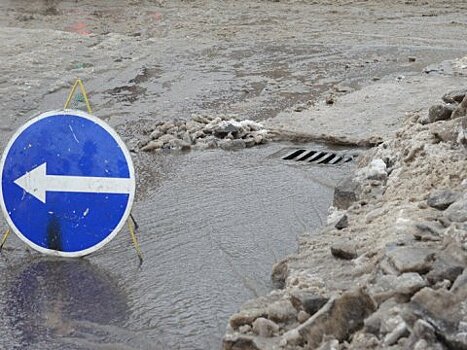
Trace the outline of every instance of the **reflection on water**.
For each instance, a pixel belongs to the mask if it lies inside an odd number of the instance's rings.
[[[3,313],[8,321],[10,330],[15,334],[15,348],[29,349],[38,348],[39,344],[58,341],[62,344],[69,343],[71,348],[87,348],[83,346],[93,340],[89,338],[89,330],[93,329],[92,333],[102,339],[102,330],[98,328],[103,325],[121,327],[125,324],[129,313],[126,295],[120,292],[116,284],[109,275],[86,260],[43,259],[24,264],[18,268],[10,269],[15,272],[9,276],[5,298],[7,302]]]

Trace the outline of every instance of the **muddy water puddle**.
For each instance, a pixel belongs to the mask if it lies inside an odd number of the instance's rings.
[[[285,146],[274,144],[239,152],[209,151],[136,157],[137,166],[152,157],[152,166],[146,169],[139,182],[141,197],[135,204],[133,213],[140,227],[140,238],[145,257],[144,263],[140,269],[127,232],[122,232],[104,249],[82,260],[52,260],[24,252],[24,248],[15,237],[10,240],[0,268],[4,277],[0,283],[0,306],[5,316],[0,322],[4,334],[0,339],[0,348],[83,349],[218,349],[228,318],[247,299],[268,293],[271,288],[270,265],[297,249],[297,235],[312,231],[321,226],[332,197],[333,185],[349,170],[348,166],[292,166],[272,156]]]

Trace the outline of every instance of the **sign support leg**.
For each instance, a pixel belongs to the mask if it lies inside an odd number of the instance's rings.
[[[2,240],[1,238],[0,248],[0,252],[1,252],[5,244],[7,239],[11,232],[10,228],[8,228],[3,235]]]
[[[141,249],[135,233],[138,227],[138,226],[131,213],[127,221],[130,234],[133,244],[137,253],[139,259],[140,265],[141,266],[143,262],[143,256],[142,251]]]

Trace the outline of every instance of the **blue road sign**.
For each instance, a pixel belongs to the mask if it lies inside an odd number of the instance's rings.
[[[0,189],[0,203],[8,224],[19,237],[34,249],[47,254],[69,257],[83,256],[96,251],[111,240],[123,226],[130,213],[135,191],[135,180],[133,164],[128,151],[123,142],[112,128],[99,119],[81,111],[65,110],[44,113],[29,121],[16,132],[5,149],[0,165],[1,184]]]

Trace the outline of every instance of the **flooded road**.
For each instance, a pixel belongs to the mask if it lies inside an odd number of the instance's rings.
[[[127,232],[122,232],[104,249],[83,260],[49,260],[34,253],[30,255],[24,253],[24,247],[16,237],[10,239],[0,270],[4,278],[0,284],[0,307],[8,317],[1,320],[2,328],[10,330],[0,340],[0,348],[24,348],[25,344],[45,349],[61,348],[72,349],[215,349],[219,347],[228,316],[249,298],[265,294],[270,290],[270,265],[296,249],[297,233],[313,231],[322,224],[331,201],[334,184],[350,169],[348,164],[332,168],[306,165],[298,166],[270,156],[284,147],[278,144],[239,152],[212,151],[163,156],[156,160],[158,168],[150,177],[147,173],[141,199],[135,203],[134,214],[140,226],[140,241],[146,259],[140,269]]]
[[[6,0],[0,2],[0,105],[2,109],[0,145],[4,146],[14,130],[38,112],[61,108],[76,77],[84,80],[96,115],[114,126],[132,151],[160,120],[189,119],[192,113],[233,114],[242,119],[264,120],[284,111],[305,108],[332,95],[346,94],[384,76],[420,72],[428,64],[460,56],[466,52],[457,39],[466,33],[467,23],[464,0],[429,4],[369,1],[365,5],[349,2],[189,1],[40,1]],[[317,229],[325,219],[335,183],[350,170],[351,164],[337,167],[294,165],[270,156],[287,145],[277,143],[235,152],[217,150],[153,154],[133,153],[139,185],[133,213],[140,227],[139,235],[146,262],[140,268],[127,231],[121,232],[110,244],[90,257],[79,260],[51,260],[29,252],[15,236],[9,239],[0,264],[1,349],[218,349],[229,317],[247,299],[269,292],[271,265],[297,248],[297,235]],[[438,29],[428,34],[426,25]]]

